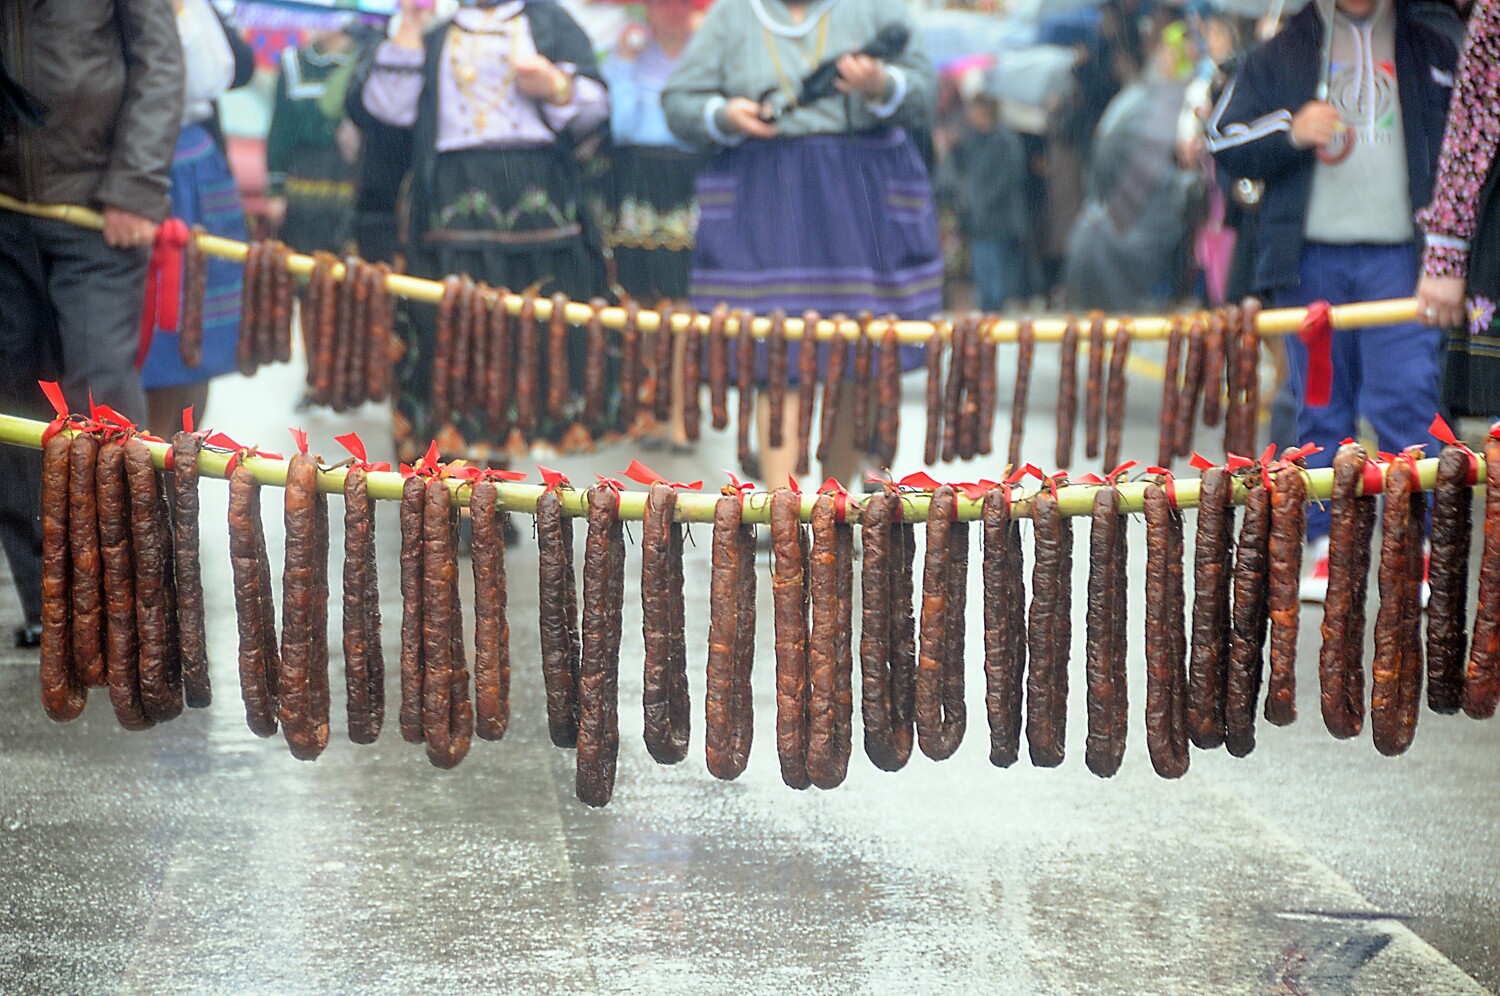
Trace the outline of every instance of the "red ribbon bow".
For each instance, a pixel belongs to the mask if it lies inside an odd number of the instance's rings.
[[[344,435],[335,437],[335,441],[345,448],[354,458],[354,466],[366,472],[390,471],[392,466],[388,463],[369,463],[364,443],[357,433],[352,432]]]
[[[672,482],[667,480],[659,474],[642,463],[638,460],[633,459],[623,474],[626,478],[649,487],[657,483],[663,483],[676,490],[701,491],[703,486],[703,480],[691,482]]]
[[[231,452],[225,471],[226,477],[232,474],[241,459],[245,457],[256,457],[277,460],[284,459],[280,453],[261,450],[257,448],[243,446],[224,433],[220,432],[211,435],[204,441],[205,445],[218,449]]]
[[[817,493],[830,495],[834,501],[836,521],[842,523],[846,521],[846,517],[849,494],[847,490],[836,478],[830,477],[818,487]]]
[[[159,225],[156,231],[147,276],[138,347],[135,363],[136,370],[143,366],[156,328],[175,333],[178,329],[183,265],[182,256],[191,236],[187,225],[179,218],[168,218]]]
[[[1308,363],[1304,399],[1305,404],[1316,407],[1324,406],[1330,403],[1333,374],[1332,343],[1333,329],[1331,307],[1327,301],[1319,301],[1308,305],[1298,335],[1308,352]]]
[[[544,490],[550,491],[562,487],[567,487],[571,488],[571,484],[567,476],[556,470],[538,465],[538,469],[544,484]]]
[[[1178,505],[1174,473],[1168,468],[1157,466],[1146,467],[1146,472],[1163,478],[1162,487],[1172,507],[1177,509]]]
[[[1447,445],[1459,446],[1468,454],[1470,470],[1467,483],[1472,486],[1478,483],[1479,457],[1469,448],[1460,442],[1445,419],[1440,414],[1435,416],[1429,428],[1429,433],[1440,441]]]

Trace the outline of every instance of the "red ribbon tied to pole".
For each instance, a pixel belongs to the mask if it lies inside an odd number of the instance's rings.
[[[135,366],[137,370],[143,366],[150,347],[155,328],[159,326],[165,331],[174,332],[178,330],[183,262],[183,252],[192,236],[186,224],[180,218],[167,218],[157,227],[148,269]]]
[[[1306,315],[1297,334],[1307,350],[1308,362],[1304,398],[1305,404],[1316,407],[1324,406],[1330,403],[1333,374],[1332,344],[1333,328],[1331,307],[1327,301],[1318,301],[1307,306]]]

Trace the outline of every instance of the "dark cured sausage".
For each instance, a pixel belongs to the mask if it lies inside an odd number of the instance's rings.
[[[1117,324],[1111,350],[1106,394],[1104,466],[1111,470],[1119,465],[1121,446],[1125,420],[1127,387],[1126,366],[1130,350],[1130,344],[1133,331],[1129,320],[1120,320]]]
[[[1244,513],[1233,571],[1232,635],[1225,687],[1225,746],[1231,755],[1242,758],[1254,750],[1255,743],[1255,720],[1263,672],[1268,613],[1268,556],[1272,499],[1270,490],[1258,482],[1252,481],[1245,498]]]
[[[431,390],[432,412],[439,427],[451,420],[452,409],[450,394],[455,340],[465,283],[458,276],[450,275],[443,280],[444,291],[438,306],[431,377]]]
[[[639,304],[632,299],[624,302],[625,317],[621,332],[621,361],[619,418],[622,428],[628,433],[634,433],[639,414],[640,394],[643,372],[641,335],[639,325]]]
[[[320,298],[322,287],[322,272],[326,265],[323,254],[315,253],[313,259],[313,265],[299,303],[297,320],[302,338],[306,362],[305,384],[311,394],[315,389],[317,378],[317,360],[320,348],[318,317],[321,311]]]
[[[1085,438],[1085,454],[1088,459],[1095,459],[1101,455],[1101,429],[1104,415],[1105,367],[1105,319],[1101,313],[1095,312],[1090,317],[1089,344],[1084,416]]]
[[[603,433],[607,387],[608,348],[602,314],[607,302],[600,298],[595,298],[590,303],[591,311],[586,332],[587,349],[585,366],[583,423],[588,432],[598,435]]]
[[[1200,486],[1195,553],[1194,592],[1190,667],[1187,690],[1188,730],[1193,744],[1201,749],[1215,749],[1224,743],[1224,700],[1231,632],[1230,597],[1233,568],[1234,507],[1232,503],[1233,481],[1222,467],[1205,469]]]
[[[449,376],[448,402],[449,410],[457,412],[468,412],[474,401],[470,395],[470,377],[473,358],[473,346],[476,336],[475,300],[480,297],[481,287],[466,275],[462,281],[460,292],[455,306],[452,349]]]
[[[1341,446],[1334,459],[1334,477],[1330,505],[1329,586],[1321,630],[1322,640],[1319,663],[1321,709],[1328,731],[1339,740],[1357,736],[1364,724],[1364,674],[1362,661],[1370,548],[1376,512],[1376,498],[1360,496],[1366,461],[1365,451],[1355,443]]]
[[[475,589],[475,632],[474,695],[476,732],[482,739],[494,741],[502,738],[507,730],[510,713],[510,655],[504,546],[496,485],[488,480],[473,484],[470,499],[472,530],[471,554]]]
[[[1269,571],[1270,671],[1264,710],[1265,719],[1274,725],[1289,725],[1296,720],[1296,652],[1299,629],[1299,588],[1306,531],[1306,480],[1302,466],[1290,465],[1277,470],[1273,480],[1270,540],[1268,546]]]
[[[851,419],[855,450],[869,453],[872,434],[870,418],[871,394],[875,343],[870,331],[872,317],[869,312],[863,312],[858,319],[859,332],[855,343],[852,381],[853,399]]]
[[[1021,454],[1029,396],[1029,389],[1035,349],[1034,328],[1031,318],[1027,317],[1020,320],[1017,334],[1018,354],[1011,413],[1011,428],[1007,462],[1012,468],[1021,466]]]
[[[487,368],[485,372],[485,414],[491,434],[495,439],[504,439],[511,429],[511,408],[514,394],[513,343],[511,321],[506,302],[509,293],[503,289],[497,293],[497,299],[489,314],[488,325]]]
[[[807,660],[808,628],[804,530],[800,520],[801,496],[787,488],[772,494],[770,508],[773,561],[773,594],[776,664],[777,744],[783,782],[795,789],[804,789],[812,785],[807,770],[808,699]]]
[[[260,321],[259,302],[256,292],[259,282],[263,244],[259,241],[249,241],[243,266],[240,329],[236,347],[236,361],[239,372],[245,376],[253,376],[257,368],[255,331]]]
[[[1064,761],[1065,752],[1071,600],[1070,583],[1072,567],[1072,530],[1070,521],[1060,513],[1056,497],[1044,490],[1033,499],[1031,510],[1036,546],[1028,629],[1029,666],[1027,676],[1026,729],[1030,758],[1035,767],[1056,767]]]
[[[487,285],[480,282],[470,300],[471,322],[468,364],[467,369],[461,372],[465,380],[463,391],[467,402],[463,410],[477,414],[486,410],[488,401],[488,372],[491,367],[490,351],[491,347],[491,308],[493,292]]]
[[[976,428],[977,434],[975,455],[986,456],[992,454],[994,429],[998,391],[998,349],[995,337],[995,321],[986,322],[976,334],[978,349],[979,392]]]
[[[540,413],[541,358],[542,352],[540,327],[536,315],[536,295],[529,290],[523,293],[518,319],[518,331],[515,373],[516,426],[521,436],[528,442],[536,432]]]
[[[469,682],[461,635],[461,619],[457,586],[456,523],[449,486],[439,479],[425,482],[422,543],[423,547],[422,636],[425,667],[422,694],[422,727],[428,761],[437,768],[450,769],[457,765],[469,751],[473,729],[473,713],[469,695]]]
[[[1077,373],[1078,329],[1076,320],[1069,315],[1059,349],[1059,384],[1057,410],[1057,435],[1055,461],[1059,469],[1070,467],[1075,425],[1077,418]]]
[[[1500,699],[1500,496],[1500,480],[1500,438],[1487,438],[1485,449],[1486,473],[1485,511],[1482,549],[1474,629],[1464,682],[1463,711],[1472,718],[1485,719],[1492,716]]]
[[[1206,331],[1202,318],[1194,317],[1189,323],[1181,389],[1179,393],[1174,431],[1175,439],[1174,447],[1176,456],[1185,457],[1191,452],[1199,402],[1204,389],[1206,354]]]
[[[1218,426],[1223,415],[1223,406],[1226,387],[1226,371],[1233,369],[1227,362],[1227,351],[1236,347],[1227,333],[1227,311],[1221,308],[1215,311],[1210,317],[1205,338],[1202,385],[1202,422],[1209,427]]]
[[[350,405],[351,356],[355,333],[353,322],[355,309],[354,290],[357,280],[357,263],[354,257],[346,257],[344,264],[344,276],[338,281],[335,298],[337,303],[336,317],[335,348],[331,381],[330,406],[337,412],[344,412]],[[441,411],[449,411],[446,406]]]
[[[288,265],[290,251],[284,244],[278,243],[272,275],[273,296],[272,301],[272,348],[275,361],[281,363],[290,362],[292,350],[291,324],[294,285]]]
[[[559,292],[552,297],[547,339],[546,416],[555,423],[566,421],[571,383],[571,377],[568,346],[568,326],[566,314],[567,297]]]
[[[112,707],[121,726],[128,730],[143,730],[155,725],[145,714],[140,698],[138,670],[138,649],[135,612],[134,571],[130,526],[128,489],[125,476],[123,442],[117,439],[102,442],[96,463],[96,499],[100,530],[100,548],[105,596],[106,622],[105,632],[106,674]]]
[[[832,320],[834,333],[829,342],[828,361],[823,387],[819,442],[816,452],[817,459],[822,462],[827,459],[828,448],[834,436],[839,418],[849,354],[852,348],[843,335],[842,329],[845,318],[841,315],[835,315]]]
[[[943,434],[944,400],[944,387],[942,357],[945,339],[939,328],[924,344],[927,377],[926,390],[926,412],[924,462],[927,466],[934,466],[940,457]]]
[[[404,483],[400,511],[401,541],[400,564],[400,586],[403,604],[401,631],[401,701],[399,719],[402,738],[410,743],[423,743],[422,704],[425,668],[425,652],[423,636],[423,527],[426,499],[425,483],[420,477],[410,477]]]
[[[770,327],[766,337],[767,367],[765,387],[768,399],[768,445],[773,448],[784,446],[785,430],[785,397],[789,373],[784,311],[777,309],[770,315]]]
[[[317,643],[326,645],[327,633],[316,630],[317,572],[317,467],[315,459],[305,453],[297,453],[289,462],[285,495],[286,562],[283,577],[283,612],[278,704],[280,724],[292,756],[300,760],[315,760],[326,746],[329,735],[328,715],[317,713],[316,698]]]
[[[208,668],[199,546],[198,456],[201,448],[198,438],[190,433],[179,431],[172,440],[175,537],[174,545],[178,624],[186,705],[191,708],[205,708],[211,704],[211,688]]]
[[[1257,448],[1257,428],[1260,400],[1259,388],[1260,340],[1258,329],[1260,305],[1256,299],[1247,298],[1242,305],[1239,316],[1240,334],[1237,361],[1239,369],[1240,414],[1238,423],[1237,452],[1249,454]]]
[[[1465,663],[1467,659],[1467,633],[1466,612],[1468,596],[1469,558],[1472,530],[1471,454],[1465,448],[1451,445],[1442,449],[1439,459],[1432,517],[1429,579],[1431,590],[1427,611],[1427,702],[1432,711],[1442,714],[1456,713],[1462,704]]]
[[[743,311],[737,313],[736,364],[736,375],[738,395],[738,458],[742,468],[753,466],[754,456],[751,441],[756,414],[755,342],[752,332],[754,319],[751,313]]]
[[[260,504],[260,485],[242,461],[230,475],[228,526],[239,636],[238,655],[240,685],[248,727],[258,737],[269,737],[277,731],[279,654],[275,634],[274,600],[269,587],[269,563],[266,554]]]
[[[1120,617],[1125,607],[1122,551],[1124,524],[1118,509],[1118,493],[1114,487],[1103,487],[1095,492],[1091,522],[1087,617],[1087,652],[1086,657],[1088,733],[1085,758],[1087,769],[1101,777],[1111,777],[1118,771],[1125,748],[1128,709],[1123,678],[1125,647],[1119,637],[1124,625]]]
[[[862,621],[860,642],[862,710],[865,750],[872,763],[882,770],[897,770],[909,756],[911,747],[911,727],[896,722],[893,697],[891,661],[893,645],[892,594],[895,568],[892,547],[899,534],[893,520],[894,511],[899,508],[899,496],[883,491],[866,499],[861,517],[862,559]],[[904,736],[904,751],[897,748],[896,743]]]
[[[381,262],[374,265],[368,276],[368,310],[366,388],[368,399],[377,402],[383,402],[388,398],[392,359],[391,350],[394,313],[394,298],[386,284],[392,270],[388,264]]]
[[[710,402],[711,424],[714,429],[721,431],[727,428],[729,421],[728,410],[729,366],[729,345],[725,332],[729,311],[726,305],[720,304],[712,312],[709,321],[706,347]]]
[[[314,399],[318,404],[331,405],[334,400],[334,379],[339,347],[338,331],[340,308],[340,284],[333,270],[338,264],[337,259],[325,253],[321,258],[324,267],[318,277],[321,286],[317,294],[316,337],[319,350],[317,354]]]
[[[1378,575],[1380,603],[1375,626],[1375,652],[1371,672],[1370,721],[1373,743],[1381,754],[1393,757],[1405,752],[1412,742],[1419,712],[1423,663],[1421,654],[1419,593],[1423,523],[1427,504],[1417,489],[1413,463],[1399,457],[1387,467],[1385,476],[1381,558]]]
[[[176,717],[183,708],[180,650],[169,638],[175,626],[175,609],[169,593],[172,564],[171,537],[166,532],[158,484],[149,449],[140,438],[130,438],[125,444],[125,467],[130,496],[131,532],[136,584],[136,622],[140,656],[139,673],[142,703],[147,716],[159,724]]]
[[[692,312],[681,334],[683,345],[683,372],[682,379],[684,436],[690,442],[695,442],[700,438],[702,414],[701,409],[701,391],[704,363],[703,359],[704,335],[698,330],[698,315]]]
[[[42,524],[42,630],[40,654],[40,670],[42,701],[48,716],[55,721],[69,721],[80,715],[86,704],[87,689],[75,665],[72,641],[72,598],[69,556],[70,470],[70,437],[60,431],[45,443],[43,455]]]
[[[674,345],[673,319],[676,313],[669,303],[663,302],[659,308],[659,324],[653,340],[654,362],[654,372],[652,380],[651,401],[652,412],[656,421],[661,424],[667,423],[671,416],[672,371],[673,363]]]
[[[684,595],[681,567],[682,535],[681,525],[673,521],[677,500],[676,490],[661,482],[652,485],[646,500],[641,536],[641,574],[642,622],[644,653],[644,689],[643,694],[644,740],[651,756],[660,764],[676,764],[686,757],[689,745],[690,703],[687,684],[685,635],[682,625],[674,625],[676,613],[682,606]]]
[[[183,298],[178,337],[179,356],[185,368],[196,368],[201,364],[203,340],[203,315],[207,278],[207,259],[198,243],[198,236],[204,233],[202,226],[194,225],[184,250]]]
[[[1173,507],[1164,488],[1154,483],[1145,485],[1143,502],[1147,531],[1146,626],[1146,724],[1148,749],[1154,769],[1160,777],[1171,779],[1184,776],[1190,764],[1185,703],[1186,655],[1184,572],[1184,526],[1182,513]]]
[[[799,375],[798,434],[798,455],[796,470],[797,475],[807,475],[810,471],[811,437],[815,416],[820,347],[816,334],[820,318],[817,312],[809,311],[803,314],[803,333],[799,346],[798,361]]]
[[[375,505],[368,495],[367,474],[356,466],[346,473],[343,488],[345,507],[344,530],[343,640],[348,734],[351,741],[360,744],[374,743],[378,737],[384,718],[384,660],[381,640],[379,600],[374,538]]]
[[[560,747],[576,747],[578,731],[577,675],[578,663],[575,653],[577,623],[575,599],[570,599],[568,590],[575,584],[571,563],[571,530],[562,512],[560,495],[552,488],[537,499],[536,522],[539,561],[540,623],[540,646],[547,699],[549,733],[554,744]]]
[[[584,564],[585,587],[582,650],[577,689],[578,721],[576,768],[576,795],[586,806],[603,807],[612,798],[619,744],[618,713],[618,676],[625,561],[623,527],[618,516],[619,493],[604,484],[588,489],[588,526]]]
[[[705,707],[705,745],[708,770],[717,778],[728,780],[737,777],[745,769],[753,733],[753,707],[750,684],[754,637],[755,545],[753,526],[741,525],[741,497],[737,493],[721,497],[716,503],[713,536],[710,616]]]
[[[824,494],[815,501],[811,516],[811,549],[808,582],[810,594],[811,624],[808,649],[808,704],[807,770],[811,783],[821,789],[831,789],[841,784],[846,774],[851,751],[852,691],[850,639],[852,575],[852,528],[839,520],[834,497]]]
[[[986,708],[990,731],[990,761],[996,766],[1009,767],[1019,756],[1026,655],[1025,591],[1019,523],[1012,518],[1008,488],[1001,486],[986,492],[983,505],[983,569],[985,632]]]
[[[1163,380],[1157,462],[1160,467],[1169,467],[1176,455],[1177,419],[1178,400],[1180,392],[1180,369],[1182,361],[1183,329],[1181,317],[1173,316],[1169,321]]]
[[[915,564],[917,549],[915,526],[900,516],[901,505],[898,501],[894,513],[898,520],[891,527],[892,572],[891,591],[891,609],[890,692],[894,734],[893,743],[898,768],[908,760],[915,741],[915,688],[917,665],[917,622],[915,604]]]
[[[91,433],[79,433],[72,438],[69,448],[67,494],[61,499],[70,506],[67,511],[67,558],[70,569],[69,587],[71,668],[85,687],[99,687],[106,683],[104,644],[104,594],[100,549],[96,470],[99,442]]]
[[[956,495],[952,487],[946,484],[933,491],[927,521],[927,543],[923,577],[921,622],[915,708],[919,748],[930,758],[941,761],[951,756],[960,744],[967,725],[963,694],[964,589],[967,582],[967,524],[956,522]]]
[[[948,359],[946,380],[943,386],[941,459],[946,463],[954,461],[958,455],[958,444],[966,375],[965,364],[968,339],[973,320],[970,316],[951,324],[951,336],[948,345]]]
[[[901,358],[896,326],[894,318],[887,318],[881,346],[879,362],[879,372],[876,463],[880,466],[888,467],[893,463],[898,443],[901,399]]]

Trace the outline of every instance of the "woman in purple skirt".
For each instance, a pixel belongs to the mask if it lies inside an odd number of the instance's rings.
[[[671,131],[694,147],[718,150],[717,159],[698,181],[700,218],[692,269],[692,303],[703,311],[721,302],[762,315],[778,308],[797,316],[804,311],[928,318],[941,306],[942,264],[929,175],[906,129],[927,129],[935,105],[936,79],[931,64],[919,50],[903,0],[718,0],[709,11],[664,90],[663,101]],[[760,468],[766,481],[783,482],[796,465],[796,433],[786,433],[786,445],[771,449],[766,439],[767,403],[761,398]],[[865,449],[850,436],[829,451],[822,472],[851,484],[863,468]],[[804,80],[819,66],[837,59],[831,92],[799,105]],[[858,54],[875,43],[894,39],[902,43],[887,59]],[[788,391],[787,425],[796,425],[796,391]]]

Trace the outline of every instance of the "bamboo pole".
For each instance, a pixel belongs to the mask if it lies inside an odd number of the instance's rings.
[[[1417,307],[1414,297],[1336,306],[1331,309],[1333,328],[1343,330],[1416,321]],[[76,205],[43,205],[21,202],[0,193],[0,209],[99,230],[103,224],[100,214]],[[951,326],[944,322],[876,320],[868,325],[868,334],[879,339],[893,323],[899,343],[920,345],[935,336],[951,336]],[[443,283],[393,273],[385,279],[391,292],[408,299],[434,304],[442,300]],[[1135,341],[1160,340],[1168,337],[1173,319],[1168,316],[1144,316],[1132,318],[1114,317],[1106,319],[1106,335],[1111,337],[1121,322],[1129,321]],[[1294,334],[1301,326],[1307,310],[1295,308],[1261,311],[1256,328],[1262,336]],[[203,233],[196,236],[200,249],[206,254],[242,263],[248,251],[245,243]],[[860,336],[862,327],[854,321],[835,322],[824,318],[817,325],[813,337],[824,341],[839,337],[852,340]],[[985,333],[1000,344],[1017,341],[1019,320],[995,317],[985,323]],[[1043,318],[1033,322],[1036,342],[1060,341],[1068,322],[1059,318]],[[672,321],[673,332],[696,331],[705,335],[709,326],[707,315],[675,314]],[[593,316],[592,306],[581,302],[566,303],[566,321],[581,326]],[[294,276],[305,277],[313,270],[314,258],[294,253],[288,256],[288,269]],[[625,308],[607,307],[600,312],[605,327],[619,330],[625,324]],[[639,329],[654,334],[660,327],[660,313],[641,309],[636,320]],[[807,334],[801,317],[787,317],[784,330],[787,338],[798,339]],[[519,314],[522,298],[519,294],[495,295],[510,313]],[[763,316],[752,321],[750,335],[764,339],[772,324]],[[539,298],[535,303],[537,318],[543,322],[551,319],[551,299]],[[738,336],[741,323],[733,317],[726,323],[726,335]],[[342,279],[343,265],[334,266],[334,277]]]
[[[41,448],[46,423],[0,413],[0,442],[37,449]],[[677,496],[676,521],[712,523],[718,495],[683,491]],[[496,483],[498,496],[504,510],[532,514],[544,486],[519,483]],[[1097,485],[1067,484],[1057,489],[1061,514],[1072,517],[1091,516]],[[261,457],[245,457],[242,462],[262,485],[285,487],[288,461]],[[405,481],[397,472],[373,472],[368,475],[368,492],[373,499],[399,501]],[[231,453],[205,448],[198,459],[201,476],[225,479]],[[1329,500],[1334,476],[1331,467],[1306,471],[1309,501]],[[769,523],[770,492],[746,494],[743,519],[746,523]],[[1147,480],[1119,484],[1119,506],[1125,514],[1143,511],[1143,495]],[[619,513],[623,520],[641,520],[645,514],[645,491],[622,491]],[[924,521],[931,498],[925,492],[904,492],[903,515],[908,521]],[[1185,477],[1174,484],[1179,508],[1197,507],[1200,481]],[[337,467],[320,471],[317,484],[322,492],[342,494],[347,469]],[[560,491],[564,512],[576,516],[587,515],[585,491],[565,488]],[[959,496],[957,504],[959,520],[974,521],[982,518],[982,501]],[[1421,489],[1435,488],[1438,460],[1434,458],[1417,461]],[[1026,517],[1038,489],[1023,491],[1014,491],[1013,516]],[[169,448],[167,443],[146,441],[156,466],[163,469]],[[468,485],[451,480],[457,505],[468,505]],[[805,494],[802,503],[803,519],[809,519],[817,494]],[[860,509],[857,497],[851,497],[848,509],[850,521],[859,521]],[[1242,504],[1246,489],[1242,481],[1235,483],[1234,503]],[[1479,456],[1478,486],[1482,489],[1486,474],[1483,456]]]

